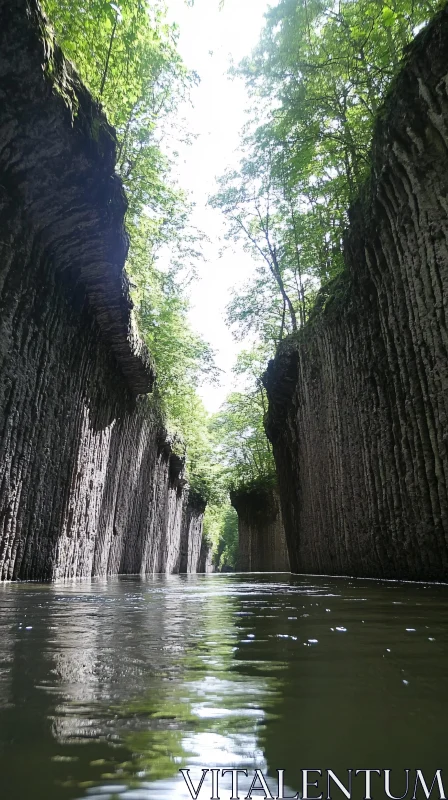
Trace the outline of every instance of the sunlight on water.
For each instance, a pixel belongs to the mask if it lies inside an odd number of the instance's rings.
[[[448,697],[448,587],[325,578],[258,574],[109,579],[53,585],[13,584],[1,586],[0,703],[0,765],[4,798],[55,800],[90,798],[186,798],[190,796],[178,769],[189,766],[196,784],[203,767],[261,768],[276,787],[276,769],[285,769],[285,784],[299,788],[301,768],[330,768],[343,775],[348,767],[414,768],[432,770],[445,766],[445,710]],[[229,798],[230,778],[221,779]],[[211,796],[208,784],[199,798]]]

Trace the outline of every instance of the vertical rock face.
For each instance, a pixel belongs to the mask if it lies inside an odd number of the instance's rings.
[[[133,330],[127,281],[124,270],[128,242],[123,222],[126,205],[120,181],[114,173],[115,135],[102,114],[50,38],[35,0],[0,1],[0,579],[40,579],[125,573],[197,570],[201,545],[203,507],[189,503],[181,461],[171,450],[155,401],[139,396],[152,388],[153,372],[149,356]],[[182,541],[188,540],[188,559],[183,558]]]
[[[213,550],[212,545],[203,538],[201,543],[200,558],[198,572],[210,574],[215,572],[215,567],[213,563]]]
[[[239,557],[237,569],[244,572],[275,572],[290,571],[290,566],[283,525],[279,497],[276,489],[270,486],[266,486],[238,492],[232,492],[231,501],[238,515],[239,551]]]
[[[371,179],[360,202],[352,210],[346,246],[346,272],[321,299],[320,308],[298,337],[285,342],[264,376],[271,404],[266,429],[274,445],[284,520],[293,571],[444,580],[448,578],[448,351],[447,307],[448,299],[448,12],[447,8],[417,38],[383,108],[374,138]]]
[[[182,534],[180,552],[180,572],[188,573],[193,572],[205,572],[206,570],[202,567],[201,560],[202,531],[202,522],[206,504],[202,499],[191,493],[189,504],[185,507],[182,523]],[[202,558],[207,559],[204,554]]]

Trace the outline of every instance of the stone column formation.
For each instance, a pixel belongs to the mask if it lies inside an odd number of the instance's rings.
[[[448,10],[446,6],[409,47],[402,70],[394,83],[378,117],[372,151],[371,176],[363,194],[350,213],[350,224],[345,246],[346,272],[325,290],[311,319],[297,337],[285,340],[265,376],[270,402],[267,430],[274,447],[284,524],[293,571],[421,580],[448,580]]]
[[[278,493],[275,487],[267,485],[231,493],[231,501],[238,515],[239,545],[239,558],[237,569],[243,572],[290,572],[290,565]]]
[[[124,223],[126,203],[121,182],[114,172],[116,143],[114,131],[53,40],[35,0],[0,0],[0,579],[50,579],[120,573],[195,571],[208,565],[207,552],[201,551],[203,503],[190,501],[181,459],[174,454],[155,400],[147,394],[153,386],[154,371],[149,354],[136,333],[132,321],[128,282],[124,270],[128,244]]]

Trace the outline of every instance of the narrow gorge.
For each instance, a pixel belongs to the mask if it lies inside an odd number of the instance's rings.
[[[268,800],[447,800],[446,737],[448,625],[448,7],[437,0],[243,0],[0,0],[0,770],[2,791],[7,800],[231,800],[261,796]]]
[[[133,326],[128,282],[124,268],[129,243],[124,225],[126,202],[122,185],[115,173],[116,141],[113,129],[55,43],[35,0],[0,1],[0,58],[0,579],[43,580],[128,573],[208,571],[211,564],[206,544],[202,545],[202,519],[206,502],[189,491],[182,456],[175,452],[158,405],[150,393],[155,379],[151,359]]]

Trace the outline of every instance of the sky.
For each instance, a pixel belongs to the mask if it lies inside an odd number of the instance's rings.
[[[216,352],[216,362],[222,373],[220,386],[203,385],[198,390],[209,413],[216,412],[234,384],[231,369],[241,345],[234,340],[225,323],[224,315],[231,288],[244,283],[254,269],[254,262],[241,246],[233,245],[220,256],[224,241],[225,226],[222,213],[207,207],[207,198],[216,191],[215,177],[221,174],[230,166],[236,167],[238,163],[237,151],[240,131],[246,120],[245,112],[248,104],[248,98],[242,81],[229,79],[227,72],[232,57],[236,64],[256,46],[263,24],[263,16],[268,7],[266,0],[225,0],[223,9],[219,12],[219,0],[195,0],[194,7],[188,7],[184,0],[166,0],[170,21],[175,21],[180,27],[179,51],[187,67],[196,71],[202,79],[191,95],[192,105],[181,109],[181,114],[186,117],[189,129],[198,136],[192,145],[180,148],[178,175],[181,186],[188,191],[195,205],[192,222],[207,235],[210,241],[204,246],[205,261],[198,264],[198,279],[190,288],[191,307],[190,316],[192,327],[204,336]]]

